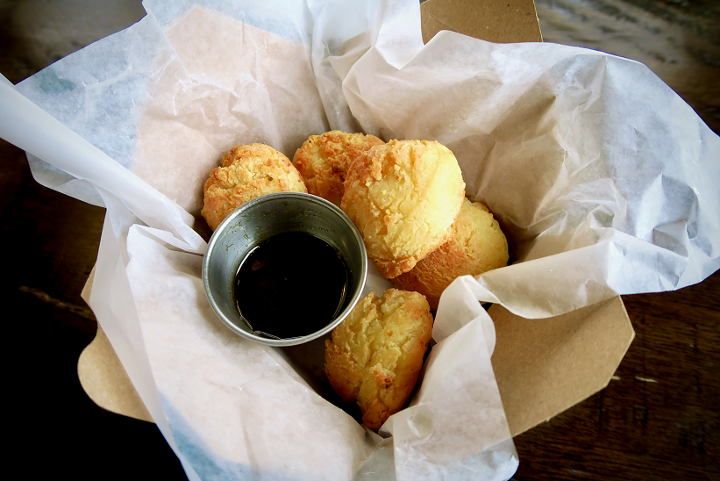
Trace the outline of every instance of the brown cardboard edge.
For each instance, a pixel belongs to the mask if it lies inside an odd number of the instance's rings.
[[[606,387],[630,346],[635,334],[621,297],[617,297],[562,315],[545,319],[525,319],[515,315],[500,305],[494,305],[488,310],[496,326],[497,341],[492,361],[498,386],[512,436],[520,434],[568,409]]]
[[[538,42],[542,42],[542,37],[537,16],[534,0],[510,0],[490,1],[464,0],[428,0],[421,5],[421,16],[423,39],[425,44],[441,30],[448,30],[496,43]]]
[[[145,421],[153,422],[153,419],[139,396],[109,340],[98,323],[96,338],[83,350],[78,360],[77,371],[81,386],[92,401],[102,408],[112,412]],[[88,303],[95,272],[94,267],[80,295]]]

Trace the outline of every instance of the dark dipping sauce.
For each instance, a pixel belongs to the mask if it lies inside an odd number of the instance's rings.
[[[264,241],[252,250],[239,267],[234,286],[234,295],[239,312],[256,334],[267,337],[285,339],[304,336],[319,331],[330,323],[342,309],[347,291],[348,275],[346,265],[340,253],[326,242],[310,234],[299,232],[289,232],[276,235]]]

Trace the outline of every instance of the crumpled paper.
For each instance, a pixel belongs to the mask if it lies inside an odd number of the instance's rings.
[[[550,317],[621,294],[670,290],[701,281],[720,266],[720,141],[676,94],[639,63],[592,51],[547,44],[496,45],[444,31],[423,47],[416,1],[317,2],[205,2],[144,2],[149,15],[137,24],[69,56],[20,84],[16,89],[79,135],[73,135],[3,86],[2,136],[28,150],[34,176],[44,185],[108,208],[90,303],[148,409],[192,479],[255,477],[259,479],[509,479],[518,465],[489,360],[494,346],[494,326],[477,301],[500,303],[522,317]],[[513,265],[455,282],[442,296],[433,331],[435,342],[411,406],[390,418],[378,435],[363,428],[321,396],[312,368],[301,369],[289,353],[260,346],[228,333],[212,314],[201,285],[200,266],[206,243],[190,226],[201,205],[201,184],[225,151],[237,143],[266,142],[290,156],[308,135],[332,129],[371,133],[381,137],[438,140],[457,154],[470,198],[487,204],[509,236]],[[373,272],[366,288],[379,293],[390,284]],[[34,126],[35,132],[23,138],[23,125]]]

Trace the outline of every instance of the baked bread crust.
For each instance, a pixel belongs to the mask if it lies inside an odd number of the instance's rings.
[[[270,193],[286,191],[308,192],[302,177],[285,155],[264,144],[235,145],[223,158],[222,166],[214,169],[204,185],[204,205],[201,213],[213,231],[233,210],[252,199]]]
[[[389,416],[403,408],[407,402],[415,386],[432,333],[433,318],[426,300],[420,293],[393,289],[388,289],[380,299],[373,293],[362,299],[344,322],[334,329],[331,340],[325,340],[325,372],[333,388],[345,402],[356,400],[363,414],[363,424],[371,430],[378,430]]]
[[[451,239],[419,262],[412,270],[390,280],[396,288],[417,291],[424,295],[433,309],[437,309],[440,296],[447,286],[456,278],[463,275],[471,275],[476,276],[493,269],[506,266],[509,259],[508,243],[498,223],[485,205],[479,202],[473,203],[465,199],[455,224],[455,233]]]
[[[385,144],[372,148],[350,165],[345,180],[345,193],[341,202],[341,207],[358,227],[364,239],[369,257],[384,277],[393,278],[412,269],[416,263],[448,240],[453,234],[453,224],[461,208],[465,193],[465,184],[457,161],[451,151],[437,142],[409,140],[393,140]]]
[[[304,179],[309,193],[323,198],[339,206],[344,192],[344,183],[347,169],[354,160],[372,147],[384,144],[382,140],[372,135],[365,135],[361,133],[348,133],[335,130],[321,134],[310,136],[296,152],[293,158],[293,163],[300,172]]]

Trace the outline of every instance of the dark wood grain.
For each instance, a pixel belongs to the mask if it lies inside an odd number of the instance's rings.
[[[0,294],[5,311],[6,343],[11,343],[8,391],[11,446],[9,461],[23,464],[27,479],[49,479],[62,473],[76,479],[185,479],[180,464],[154,425],[110,413],[96,406],[82,391],[75,368],[80,351],[94,338],[96,322],[79,295],[95,260],[105,210],[90,206],[40,186],[32,178],[23,152],[0,140],[0,190],[1,248],[5,256]],[[515,480],[720,480],[720,420],[717,407],[720,387],[720,272],[700,284],[675,292],[624,297],[637,336],[607,389],[515,439],[521,463]],[[572,37],[588,37],[593,48],[604,49],[603,27],[611,45],[656,34],[647,30],[672,12],[688,37],[671,55],[691,55],[676,60],[682,66],[696,66],[702,56],[708,69],[668,76],[668,83],[684,94],[712,127],[716,113],[718,76],[708,74],[717,60],[716,38],[705,22],[718,18],[716,1],[650,2],[568,1],[563,4],[574,10],[563,21],[555,11],[552,18],[557,28],[543,21],[543,9],[539,9],[544,37],[571,42]],[[47,8],[71,8],[61,2],[0,1],[0,71],[15,83],[103,34],[68,28],[62,41],[52,41],[51,19],[33,16],[34,8],[41,3]],[[139,1],[114,2],[127,7],[108,28],[119,29],[134,21]],[[651,58],[656,49],[631,46],[637,54]],[[590,9],[605,16],[595,25],[582,19],[593,15]],[[634,23],[625,17],[640,19],[638,8],[649,16]],[[91,8],[91,2],[76,2],[79,8]],[[700,18],[697,28],[686,22],[693,18]],[[561,3],[538,0],[538,6]],[[613,17],[624,29],[608,24]],[[673,57],[666,55],[665,65],[672,66]],[[694,45],[706,46],[701,53]],[[642,30],[629,30],[634,24]]]

